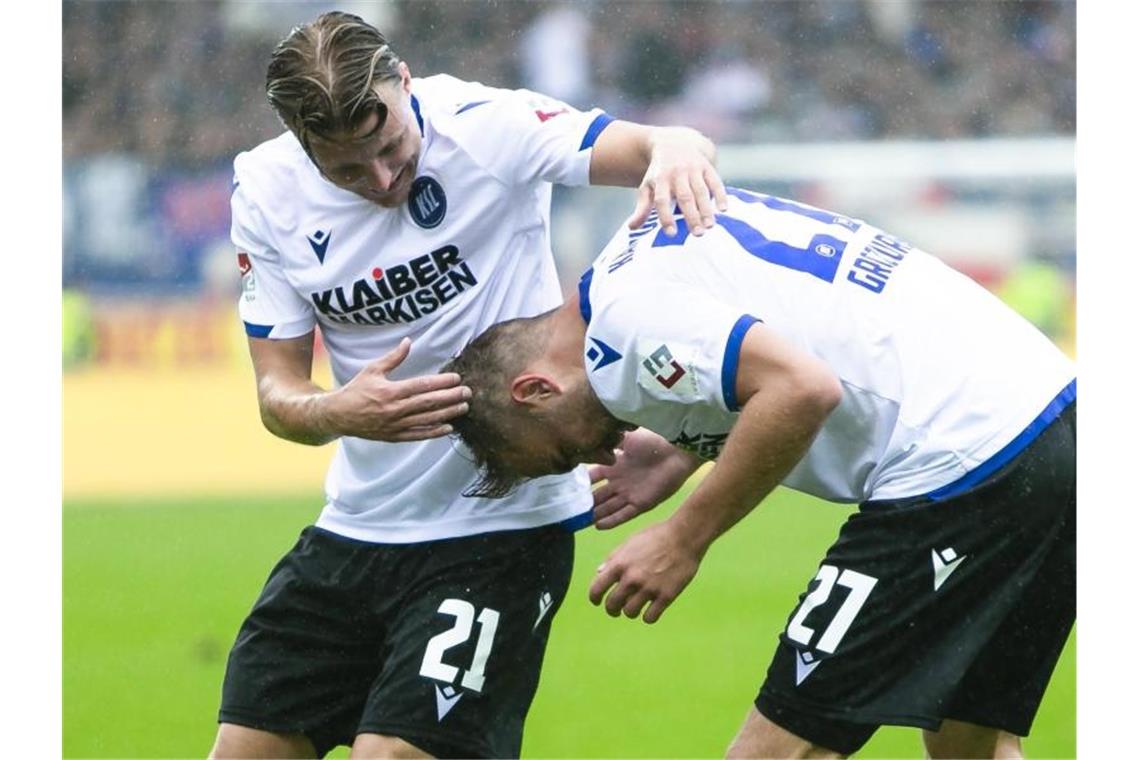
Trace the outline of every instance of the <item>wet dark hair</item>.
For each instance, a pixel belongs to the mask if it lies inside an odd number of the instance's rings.
[[[510,494],[524,478],[509,467],[503,459],[504,443],[510,441],[521,428],[533,422],[528,412],[519,408],[511,399],[510,383],[528,364],[544,350],[550,332],[548,318],[552,311],[534,317],[513,319],[494,325],[472,341],[454,358],[442,368],[440,372],[456,372],[472,392],[467,414],[450,421],[457,437],[472,452],[480,477],[476,484],[462,493],[467,497],[501,498]]]

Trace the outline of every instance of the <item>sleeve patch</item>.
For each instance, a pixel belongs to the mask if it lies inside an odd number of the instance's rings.
[[[657,398],[673,397],[680,401],[693,402],[700,400],[696,372],[691,359],[685,355],[686,346],[671,346],[659,340],[649,339],[637,339],[638,384]]]

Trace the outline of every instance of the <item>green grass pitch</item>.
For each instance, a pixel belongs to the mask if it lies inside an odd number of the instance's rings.
[[[65,757],[204,757],[211,745],[225,657],[237,628],[273,565],[318,512],[318,494],[297,498],[171,499],[122,503],[71,501],[64,506],[63,748]],[[556,619],[540,688],[527,725],[523,757],[720,757],[734,735],[764,674],[775,640],[791,608],[849,510],[781,491],[713,546],[694,582],[656,625],[609,617],[586,601],[586,589],[597,565],[628,532],[662,517],[670,506],[612,532],[579,532],[575,572],[567,601]],[[1024,750],[1033,758],[1076,757],[1075,653],[1071,637]],[[923,757],[916,729],[880,729],[860,757]]]

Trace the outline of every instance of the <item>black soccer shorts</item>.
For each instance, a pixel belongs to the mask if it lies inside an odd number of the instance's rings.
[[[938,729],[945,718],[1027,735],[1050,677],[1076,617],[1075,401],[1022,453],[988,479],[962,495],[938,503],[924,498],[865,504],[847,520],[789,618],[755,703],[761,714],[796,735],[844,755],[856,752],[882,724]]]
[[[406,545],[363,543],[311,526],[304,529],[296,546],[278,563],[238,635],[227,664],[219,721],[280,733],[303,733],[312,741],[320,757],[336,745],[351,745],[358,732],[397,736],[438,757],[517,757],[520,751],[523,723],[536,690],[551,622],[567,591],[573,564],[573,534],[558,525]]]

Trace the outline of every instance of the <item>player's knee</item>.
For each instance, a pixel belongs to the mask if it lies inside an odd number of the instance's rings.
[[[726,758],[833,758],[844,757],[841,753],[817,745],[792,733],[773,722],[752,706],[740,730],[726,751]]]
[[[1023,757],[1019,736],[1001,730],[958,721],[946,720],[938,731],[923,731],[923,740],[929,758],[999,758],[1010,760]]]
[[[316,752],[310,740],[302,734],[279,734],[223,722],[219,726],[214,745],[209,754],[211,760],[226,760],[233,758],[316,758]]]
[[[431,758],[431,755],[406,741],[397,737],[370,733],[362,733],[357,736],[351,749],[350,758]]]

